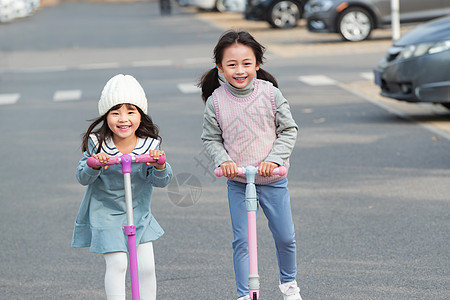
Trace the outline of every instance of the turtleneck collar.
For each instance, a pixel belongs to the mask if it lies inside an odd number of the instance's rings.
[[[254,89],[255,77],[246,87],[242,88],[237,88],[233,86],[228,82],[226,80],[226,88],[230,91],[232,95],[238,98],[246,98],[250,96],[253,92]]]

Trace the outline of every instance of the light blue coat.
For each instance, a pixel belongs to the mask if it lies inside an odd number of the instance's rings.
[[[126,252],[128,248],[127,237],[124,233],[123,228],[126,224],[126,211],[124,189],[124,183],[121,165],[113,165],[106,169],[95,170],[87,166],[86,161],[89,156],[86,151],[76,170],[76,177],[80,184],[87,186],[76,220],[73,234],[72,247],[90,247],[90,251],[95,253]],[[166,187],[172,179],[172,168],[167,162],[164,170],[158,170],[143,163],[132,164],[131,175],[133,203],[134,223],[136,227],[136,244],[157,240],[164,232],[161,227],[151,213],[150,207],[153,187]],[[135,149],[131,154],[138,155],[147,153],[151,149],[157,149],[159,142],[150,138],[145,139],[139,139]],[[110,139],[102,147],[102,152],[117,156],[122,155]],[[95,153],[96,139],[91,136],[89,147],[91,153]]]

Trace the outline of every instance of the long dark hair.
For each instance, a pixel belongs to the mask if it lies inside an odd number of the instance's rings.
[[[264,58],[265,47],[256,41],[251,34],[245,31],[228,30],[222,35],[214,49],[214,60],[216,65],[221,65],[222,63],[223,55],[226,48],[234,44],[242,44],[251,48],[256,58],[256,63],[262,65]],[[212,94],[216,88],[220,87],[221,81],[217,67],[215,67],[203,74],[197,85],[202,89],[202,98],[205,103]],[[277,88],[278,84],[274,76],[261,68],[257,72],[257,78],[271,82]]]
[[[127,108],[134,107],[137,109],[141,116],[141,122],[138,128],[135,133],[137,137],[142,138],[150,137],[158,140],[162,143],[162,139],[159,135],[159,127],[152,121],[151,117],[146,114],[138,107],[131,104],[126,103],[124,104],[119,104],[113,107],[106,113],[102,116],[92,120],[89,120],[92,122],[85,133],[83,134],[81,148],[83,152],[87,151],[90,156],[91,154],[88,146],[89,138],[90,134],[96,134],[98,139],[98,145],[96,150],[98,154],[101,149],[102,145],[106,139],[111,138],[113,134],[109,127],[107,123],[107,116],[110,111],[119,109],[123,105],[127,105]],[[96,127],[101,126],[98,128]]]

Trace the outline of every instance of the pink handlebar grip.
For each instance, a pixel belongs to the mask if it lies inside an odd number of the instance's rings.
[[[112,155],[106,163],[100,163],[98,159],[96,159],[93,157],[89,157],[87,160],[87,165],[92,168],[99,166],[113,165],[121,163],[120,162],[120,158]],[[143,155],[136,155],[135,158],[134,162],[139,163],[156,162],[161,165],[162,165],[166,162],[166,158],[163,154],[158,160],[156,160],[151,156],[149,154],[145,154]]]
[[[145,154],[143,155],[136,155],[135,157],[135,161],[133,162],[140,163],[145,163],[149,162],[150,163],[156,162],[161,165],[162,165],[166,162],[166,158],[163,154],[163,156],[160,156],[158,160],[156,160],[151,156],[149,154]]]
[[[109,161],[105,163],[100,163],[99,160],[93,157],[89,157],[87,160],[87,165],[92,168],[99,166],[114,165],[119,163],[119,157],[111,156],[113,157],[109,157]]]
[[[286,167],[282,166],[278,166],[280,167],[275,168],[273,172],[274,176],[275,175],[283,176],[286,175],[287,172]]]
[[[221,167],[217,167],[219,168],[216,168],[214,172],[217,177],[222,177],[223,175],[223,169],[222,171]],[[238,167],[238,175],[245,175],[245,168],[241,167]]]
[[[280,166],[276,168],[275,168],[273,172],[273,175],[277,175],[282,176],[286,175],[286,169],[284,166]],[[223,175],[223,171],[220,166],[219,168],[216,168],[214,172],[217,177],[222,177]],[[238,170],[238,175],[245,175],[245,168],[241,167],[239,167]]]

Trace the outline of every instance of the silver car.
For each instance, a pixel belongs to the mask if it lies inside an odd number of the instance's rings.
[[[384,58],[383,57],[374,71],[375,79],[375,83],[381,87],[381,95],[402,101],[418,103],[419,102],[438,103],[450,109],[450,16],[434,20],[416,27],[405,34],[399,39],[394,42],[393,46],[389,48]]]
[[[368,38],[373,29],[389,26],[391,21],[391,0],[310,0],[305,7],[304,17],[307,21],[308,30],[312,32],[316,32],[339,33],[344,40],[353,41],[360,41]],[[450,0],[399,0],[400,4],[400,23],[420,22],[443,16],[450,14]]]

